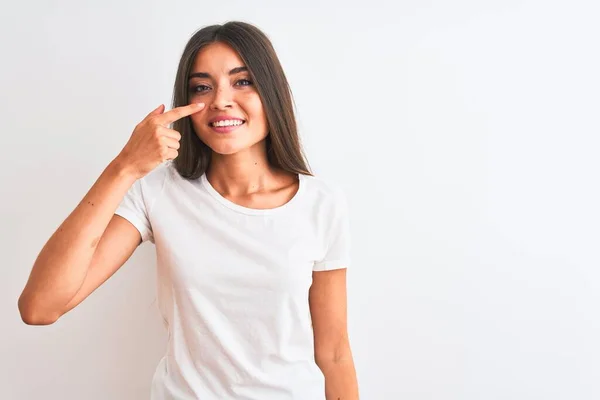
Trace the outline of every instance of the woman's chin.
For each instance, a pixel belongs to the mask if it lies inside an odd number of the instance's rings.
[[[236,139],[232,137],[227,140],[220,139],[212,140],[202,140],[213,152],[222,155],[230,155],[238,153],[238,152],[252,149],[252,151],[257,150],[257,146],[264,146],[265,142],[266,136],[262,138],[255,141],[248,142],[244,141],[239,138]]]
[[[209,144],[209,146],[213,152],[222,155],[229,155],[237,153],[245,149],[244,145],[237,144],[234,142],[230,142],[232,143],[227,143]]]

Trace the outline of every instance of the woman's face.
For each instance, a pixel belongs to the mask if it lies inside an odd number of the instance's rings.
[[[242,60],[234,49],[228,45],[220,42],[214,42],[199,51],[192,67],[188,82],[189,92],[189,103],[206,103],[205,109],[190,116],[194,130],[200,139],[215,152],[221,154],[232,154],[251,147],[264,140],[268,132],[268,124],[259,95]],[[225,121],[215,123],[215,119],[222,119],[225,116]]]

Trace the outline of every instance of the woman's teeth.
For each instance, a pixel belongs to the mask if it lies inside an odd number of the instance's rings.
[[[212,123],[211,122],[211,126],[217,127],[232,126],[236,126],[240,125],[244,123],[244,121],[238,120],[224,120]]]

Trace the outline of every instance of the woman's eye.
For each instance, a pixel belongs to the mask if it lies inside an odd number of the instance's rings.
[[[190,87],[190,91],[193,93],[202,93],[210,89],[210,87],[206,85],[196,85]],[[251,81],[247,79],[241,79],[236,82],[237,85],[242,86],[246,86],[253,85]]]
[[[210,87],[206,86],[207,85],[197,85],[192,87],[191,86],[191,91],[195,93],[198,93],[203,92]]]

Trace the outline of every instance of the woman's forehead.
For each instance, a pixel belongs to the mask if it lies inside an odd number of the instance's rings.
[[[221,42],[215,42],[206,46],[199,51],[196,56],[192,68],[194,72],[208,72],[228,74],[232,69],[244,66],[244,62],[236,51],[230,46]]]

